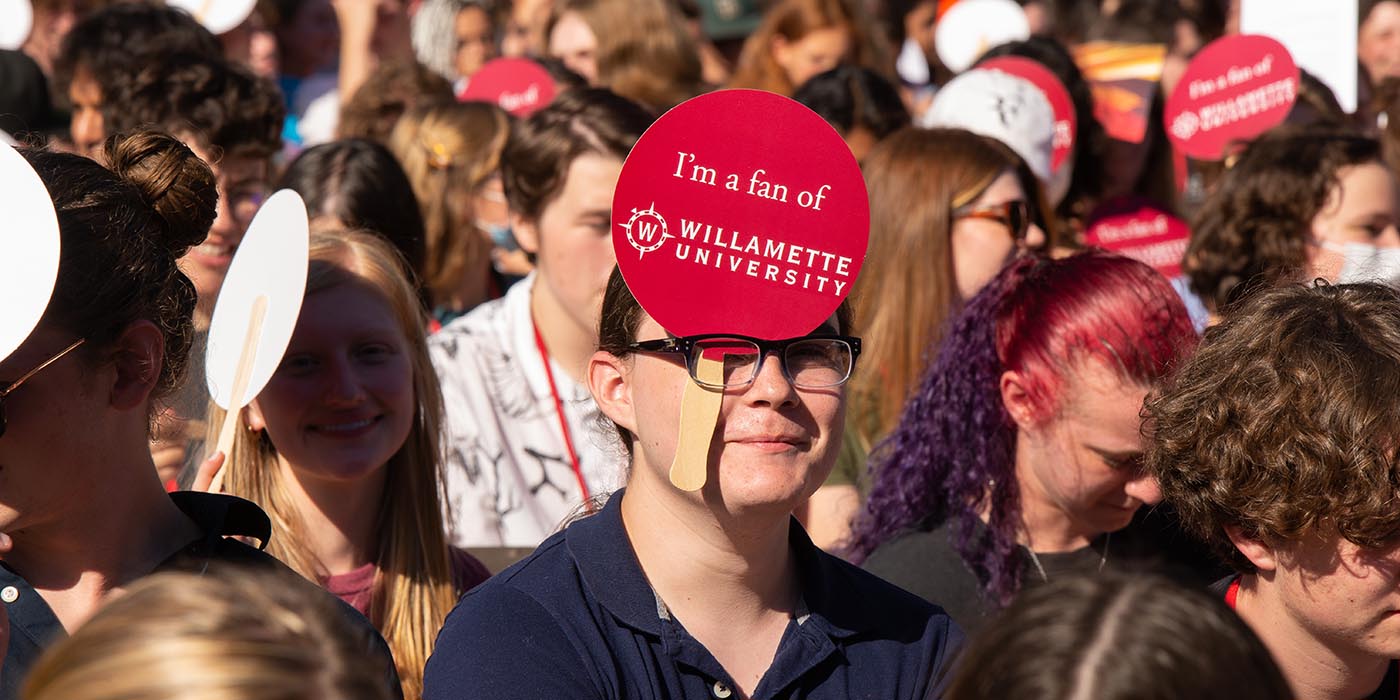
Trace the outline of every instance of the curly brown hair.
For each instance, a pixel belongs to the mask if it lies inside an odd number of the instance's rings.
[[[1289,285],[1263,291],[1207,333],[1197,351],[1165,388],[1144,406],[1153,435],[1145,464],[1158,479],[1166,500],[1175,506],[1185,526],[1207,541],[1241,572],[1254,567],[1232,544],[1224,529],[1234,525],[1247,537],[1276,546],[1315,534],[1338,535],[1360,546],[1373,548],[1392,544],[1400,535],[1400,467],[1395,454],[1400,438],[1400,291],[1380,284]]]
[[[1249,146],[1234,167],[1227,171],[1196,214],[1183,264],[1192,290],[1217,312],[1240,302],[1259,289],[1298,277],[1306,266],[1310,225],[1338,184],[1341,168],[1381,161],[1381,148],[1377,140],[1346,131],[1313,128],[1306,130],[1284,129],[1262,137]]]
[[[186,138],[192,138],[201,146],[216,153],[215,158],[231,155],[268,159],[282,148],[281,132],[286,111],[281,94],[275,84],[232,62],[191,53],[178,53],[146,66],[123,84],[122,89],[107,97],[113,109],[104,123],[109,134],[143,128],[155,128]]]

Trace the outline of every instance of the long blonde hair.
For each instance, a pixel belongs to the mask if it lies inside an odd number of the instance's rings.
[[[497,170],[510,130],[510,118],[505,111],[493,104],[470,102],[437,104],[412,108],[400,118],[393,130],[388,145],[403,167],[411,184],[424,220],[426,249],[424,283],[435,305],[449,305],[465,278],[489,275],[491,242],[473,221],[471,197]]]
[[[855,425],[858,437],[867,448],[895,427],[908,393],[915,387],[925,367],[925,353],[937,342],[949,317],[961,305],[954,277],[951,237],[952,211],[975,200],[1003,171],[1017,169],[1019,161],[1010,150],[991,139],[958,129],[927,129],[905,128],[886,138],[869,153],[863,167],[870,198],[871,226],[867,257],[851,296],[867,350],[852,382],[852,405],[860,407]]]
[[[201,575],[179,572],[159,573],[135,583],[126,594],[115,598],[73,634],[47,651],[27,677],[22,697],[26,700],[181,700],[198,697],[225,700],[388,700],[387,670],[369,658],[362,636],[354,630],[329,598],[284,572],[222,568]]]
[[[779,37],[795,43],[814,31],[831,28],[843,28],[849,31],[852,51],[850,63],[872,70],[891,78],[892,66],[883,36],[871,26],[849,0],[781,0],[766,11],[761,23],[745,42],[740,54],[733,77],[727,87],[760,89],[791,96],[798,86],[793,85],[775,58],[772,49],[775,38]]]
[[[384,239],[364,231],[329,230],[312,233],[307,295],[346,283],[368,284],[380,292],[398,318],[409,348],[416,404],[414,422],[407,440],[385,465],[387,476],[378,514],[375,579],[371,591],[369,619],[386,639],[394,656],[406,699],[422,695],[422,674],[438,631],[457,599],[441,508],[442,460],[440,441],[443,407],[438,379],[429,359],[423,313],[414,288],[402,274],[403,262]],[[310,580],[321,580],[325,572],[300,535],[306,528],[282,477],[277,452],[265,431],[239,430],[225,463],[225,492],[251,500],[268,512],[274,529],[267,551]],[[214,432],[222,424],[224,412],[211,402],[209,424]]]

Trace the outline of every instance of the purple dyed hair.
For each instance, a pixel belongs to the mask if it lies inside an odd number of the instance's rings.
[[[1014,369],[1027,377],[1040,420],[1054,415],[1065,376],[1076,363],[1092,357],[1104,361],[1128,382],[1155,386],[1196,343],[1197,338],[1183,304],[1163,277],[1143,263],[1100,251],[1088,251],[1059,260],[1027,256],[1012,262],[968,302],[952,322],[893,433],[871,455],[872,488],[864,510],[855,523],[849,553],[857,563],[888,540],[909,529],[950,523],[954,546],[984,586],[990,599],[1004,606],[1020,587],[1020,558],[1017,541],[1021,525],[1020,494],[1014,471],[1016,427],[1002,403],[999,385],[1002,373]],[[985,537],[974,537],[983,511],[989,513]]]

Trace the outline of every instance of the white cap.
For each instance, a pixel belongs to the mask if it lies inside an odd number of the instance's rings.
[[[1029,81],[1000,71],[981,69],[974,69],[958,75],[938,91],[930,108],[920,118],[919,125],[923,127],[948,127],[965,129],[1000,141],[1019,155],[1043,184],[1051,178],[1051,158],[1055,125],[1053,110],[1042,92]]]

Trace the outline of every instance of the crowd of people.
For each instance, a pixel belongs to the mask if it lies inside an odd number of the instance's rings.
[[[1163,115],[1197,55],[1239,34],[1243,0],[247,0],[33,0],[28,40],[0,54],[0,149],[47,190],[62,254],[43,316],[0,363],[0,700],[519,698],[1395,699],[1400,693],[1400,117],[1400,0],[1355,1],[1357,85],[1332,85],[1302,65],[1279,118],[1239,132],[1215,158],[1190,157]],[[795,100],[827,124],[841,152],[800,154],[816,170],[849,161],[866,185],[869,226],[841,232],[867,251],[840,307],[803,335],[755,339],[739,323],[702,336],[677,334],[618,262],[633,225],[614,197],[647,130],[691,99],[728,89],[761,90]],[[205,364],[218,297],[263,202],[284,188],[301,196],[310,230],[306,289],[290,340],[271,378],[246,407],[228,412],[212,397]],[[1180,220],[1181,237],[1134,248],[1105,231],[1163,230]],[[712,392],[718,418],[694,441],[694,391]],[[695,490],[678,483],[674,466],[692,450],[708,476]],[[19,210],[17,169],[0,170],[0,212]],[[29,276],[0,272],[0,297],[32,292]],[[957,32],[1003,37],[956,56]],[[795,126],[757,112],[735,116],[780,133]],[[700,144],[731,138],[719,123],[686,135]],[[482,97],[500,79],[521,92]],[[32,235],[7,223],[0,244]],[[666,292],[703,301],[706,289]]]

